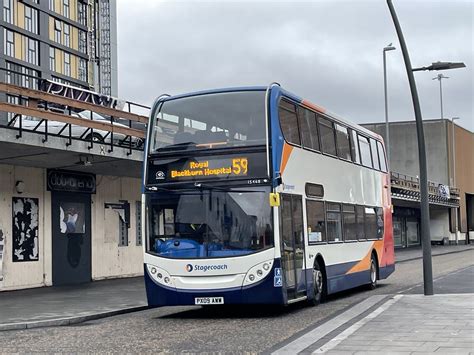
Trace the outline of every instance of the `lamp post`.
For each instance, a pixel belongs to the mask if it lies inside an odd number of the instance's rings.
[[[420,195],[421,223],[421,234],[423,254],[423,268],[424,290],[424,295],[433,295],[433,284],[430,231],[429,226],[429,207],[428,192],[427,167],[425,146],[422,117],[416,85],[414,78],[413,71],[426,70],[441,70],[465,67],[464,63],[437,62],[432,64],[431,66],[412,69],[410,58],[401,27],[391,0],[387,0],[387,4],[397,33],[403,55],[411,92],[412,99],[415,115],[417,132],[420,175]]]
[[[456,167],[455,160],[456,156],[455,151],[455,126],[454,121],[460,119],[459,117],[452,117],[452,152],[453,176],[453,186],[456,187],[456,170],[455,172]],[[455,243],[457,246],[459,242],[458,235],[458,217],[457,208],[454,208],[455,222],[454,221],[455,233]]]
[[[439,81],[440,89],[440,103],[441,115],[441,119],[444,119],[443,110],[443,106],[442,89],[442,79],[447,79],[450,77],[445,76],[442,74],[438,74],[437,77],[436,77],[431,80],[437,80]]]
[[[391,45],[393,44],[391,42],[389,45],[383,48],[383,63],[384,85],[384,91],[385,113],[385,121],[386,141],[387,153],[389,166],[390,168],[390,140],[389,131],[388,110],[387,88],[387,83],[386,62],[386,52],[389,51],[397,49]]]

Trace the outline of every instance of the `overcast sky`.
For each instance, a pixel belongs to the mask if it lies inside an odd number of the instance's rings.
[[[343,117],[359,123],[384,121],[384,111],[382,48],[391,42],[398,49],[387,53],[387,67],[390,120],[414,120],[414,115],[406,72],[399,44],[385,0],[246,1],[198,1],[118,0],[119,97],[150,105],[156,97],[162,93],[177,94],[206,89],[237,86],[266,85],[276,80],[286,89]],[[461,117],[458,123],[474,132],[473,103],[474,61],[473,27],[474,11],[473,0],[393,0],[404,33],[413,67],[425,66],[437,61],[463,61],[468,68],[444,71],[443,90],[444,118]],[[415,76],[420,99],[423,118],[440,118],[439,82],[431,79],[441,72],[416,72]]]

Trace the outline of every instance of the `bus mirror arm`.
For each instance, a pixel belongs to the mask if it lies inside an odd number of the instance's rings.
[[[274,179],[275,184],[276,182],[276,186],[282,185],[283,184],[281,174],[280,176],[280,172],[277,172],[276,175],[277,175]]]

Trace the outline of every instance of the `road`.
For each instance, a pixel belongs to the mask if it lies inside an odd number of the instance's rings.
[[[422,260],[413,260],[397,264],[396,271],[386,280],[380,281],[378,289],[371,291],[362,288],[331,296],[327,302],[317,307],[309,307],[298,303],[288,307],[236,307],[224,309],[218,308],[205,309],[197,307],[165,307],[88,322],[72,326],[31,329],[15,331],[7,331],[0,333],[0,353],[22,352],[129,352],[133,353],[158,352],[267,352],[292,339],[342,312],[348,307],[376,294],[386,294],[422,292]],[[473,280],[459,280],[461,274],[458,271],[474,265],[474,250],[433,257],[434,278],[445,279],[445,275],[456,272],[457,278],[451,283],[473,282]],[[447,292],[449,283],[443,282],[441,292]]]

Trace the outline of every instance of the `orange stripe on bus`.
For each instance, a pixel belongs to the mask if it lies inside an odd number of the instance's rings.
[[[381,240],[373,242],[372,246],[364,258],[361,260],[349,270],[346,274],[369,270],[370,268],[371,257],[373,249],[375,249],[377,253],[378,260],[377,261],[378,265],[380,266],[382,258],[383,258],[383,240]]]
[[[320,106],[314,104],[306,100],[304,100],[303,99],[302,104],[319,112],[324,113],[326,112],[326,109]]]
[[[285,169],[293,148],[292,146],[286,143],[284,143],[283,151],[280,169],[280,174],[282,174],[283,173]]]

